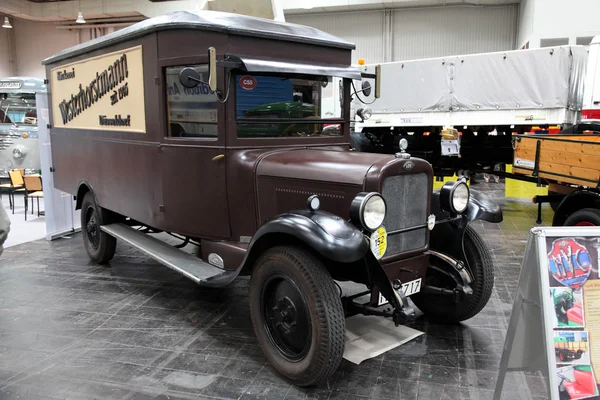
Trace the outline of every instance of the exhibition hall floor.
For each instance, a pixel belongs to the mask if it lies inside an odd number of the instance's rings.
[[[279,378],[263,356],[253,333],[248,306],[247,278],[239,279],[226,289],[201,289],[191,282],[121,243],[110,266],[96,266],[89,262],[80,235],[51,242],[41,240],[7,248],[0,259],[0,398],[5,399],[193,399],[453,399],[491,399],[529,229],[535,225],[536,205],[523,202],[504,202],[503,185],[480,183],[476,188],[491,193],[503,203],[504,221],[498,225],[478,222],[474,225],[492,247],[496,264],[495,290],[486,308],[477,316],[461,325],[449,326],[421,317],[412,326],[427,333],[417,339],[357,366],[346,361],[330,381],[318,388],[298,389]],[[537,374],[511,373],[507,378],[504,399],[546,399],[544,380]],[[544,205],[545,224],[550,223],[552,211]]]
[[[11,223],[10,233],[4,245],[5,248],[14,246],[36,240],[45,238],[46,234],[46,230],[45,217],[37,215],[38,206],[36,201],[34,201],[34,214],[31,213],[31,202],[30,200],[28,211],[27,220],[25,220],[25,212],[24,199],[22,194],[15,194],[15,208],[14,213],[10,210],[9,197],[7,193],[2,193],[2,204],[9,216]],[[45,210],[43,197],[40,201],[40,206],[41,212]]]

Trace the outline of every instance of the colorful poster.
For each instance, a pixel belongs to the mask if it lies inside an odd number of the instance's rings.
[[[549,301],[546,310],[552,308],[552,329],[551,344],[554,348],[554,358],[550,360],[550,373],[554,373],[555,383],[558,394],[556,398],[561,400],[574,399],[600,399],[600,390],[598,386],[600,379],[600,279],[598,273],[600,240],[594,237],[546,237],[546,254],[549,288]]]

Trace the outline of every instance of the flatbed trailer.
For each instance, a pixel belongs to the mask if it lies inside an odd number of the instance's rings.
[[[584,82],[590,89],[600,69],[596,69],[599,40],[593,42],[590,53],[582,46],[566,46],[446,57],[381,64],[381,77],[386,83],[381,89],[381,97],[375,100],[358,92],[354,105],[356,110],[355,127],[352,137],[352,145],[359,151],[383,153],[399,152],[399,140],[406,138],[411,154],[425,159],[432,163],[436,176],[449,176],[493,168],[497,164],[511,164],[513,157],[513,139],[521,135],[539,132],[556,133],[580,123],[584,103]],[[359,68],[365,72],[373,72],[375,65],[364,65]],[[374,102],[367,106],[358,104],[359,98]],[[595,78],[586,77],[586,64],[589,60],[588,69]]]
[[[534,197],[534,202],[538,203],[538,222],[540,222],[541,206],[542,202],[551,202],[555,211],[553,225],[600,226],[600,122],[576,125],[576,129],[568,130],[564,133],[553,135],[525,135],[517,137],[514,142],[515,146],[513,168],[513,178],[535,180],[539,184],[548,185],[549,195]]]

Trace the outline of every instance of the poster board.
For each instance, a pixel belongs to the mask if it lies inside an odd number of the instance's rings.
[[[550,227],[532,229],[526,250],[510,322],[508,327],[494,399],[499,400],[507,371],[541,371],[548,381],[548,398],[552,400],[581,399],[600,400],[600,231],[600,227]]]
[[[51,86],[53,121],[54,127],[99,130],[125,131],[146,133],[142,45],[70,63],[51,69]]]

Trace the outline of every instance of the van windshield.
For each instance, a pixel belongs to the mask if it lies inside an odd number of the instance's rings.
[[[12,124],[17,125],[22,124],[33,125],[37,126],[37,116],[35,94],[31,93],[0,93],[0,124]]]
[[[243,138],[304,137],[327,137],[343,135],[343,99],[342,80],[326,76],[297,77],[251,74],[239,75],[235,77],[237,132],[238,137]]]

